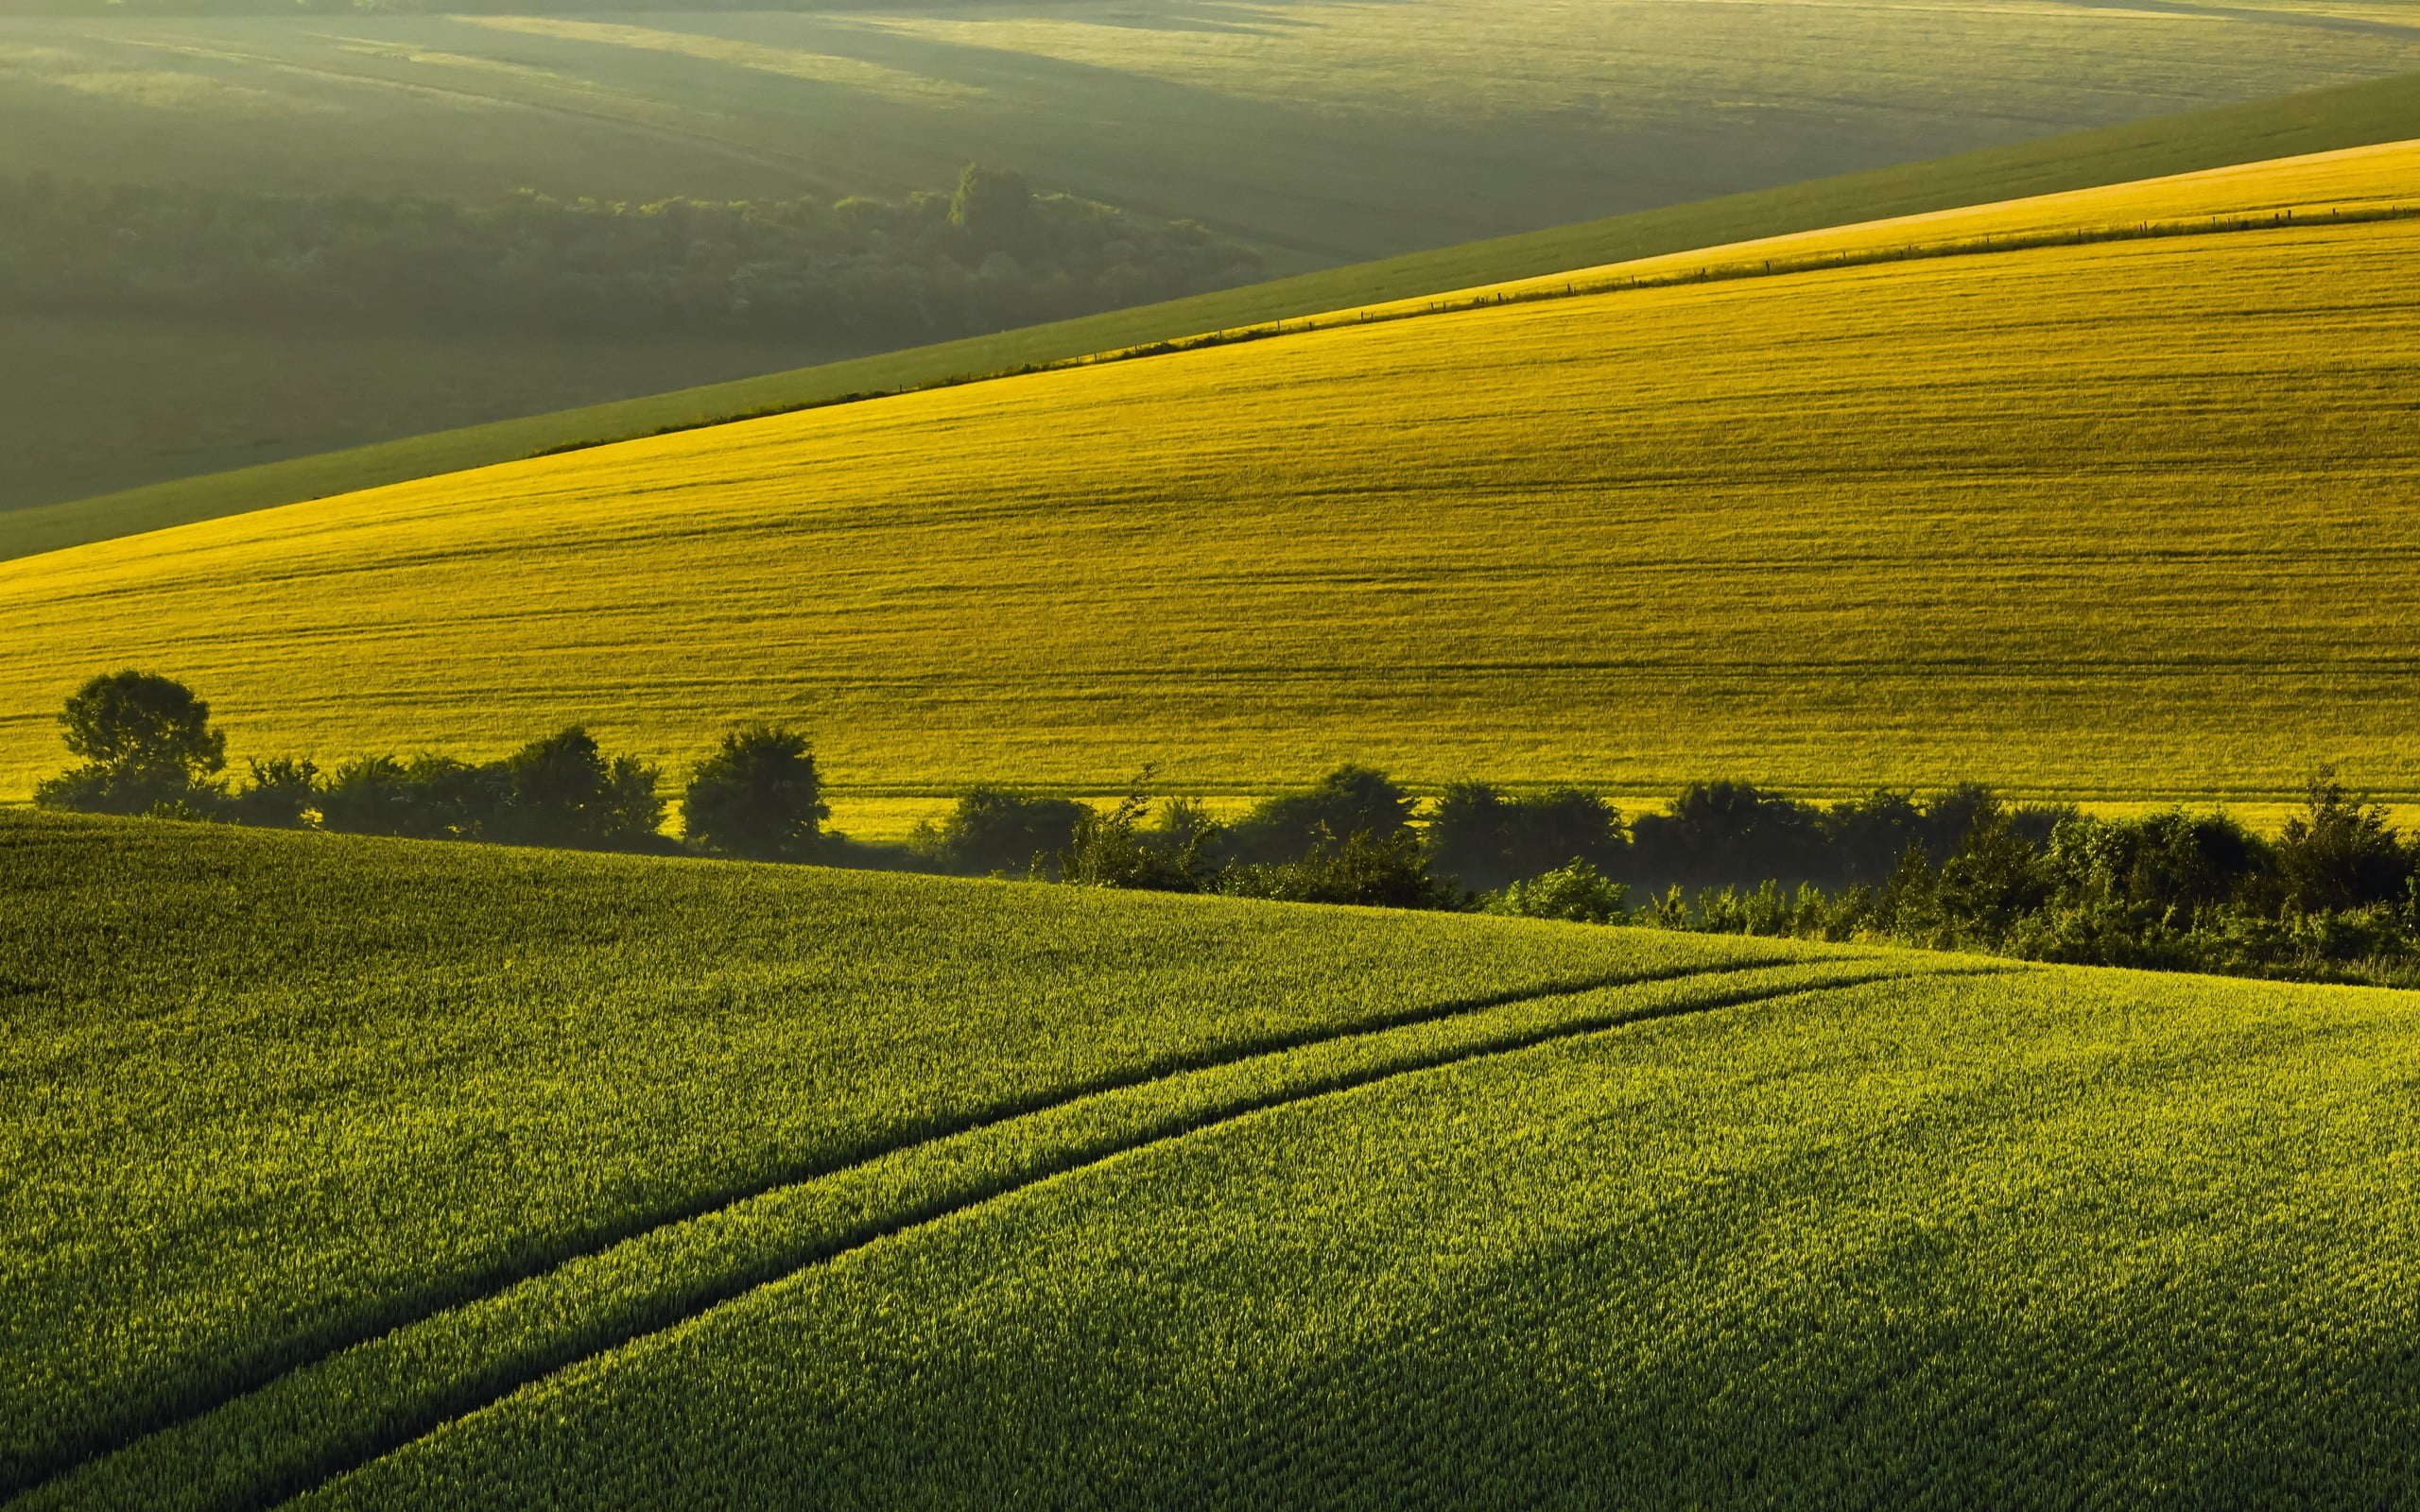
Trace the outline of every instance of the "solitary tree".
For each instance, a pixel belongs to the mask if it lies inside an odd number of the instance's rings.
[[[68,699],[60,716],[66,747],[87,764],[38,786],[35,800],[46,806],[101,812],[140,813],[216,796],[208,781],[225,766],[225,735],[210,724],[210,707],[182,682],[153,674],[129,670],[94,678]]]
[[[156,775],[199,781],[224,768],[225,736],[209,724],[210,707],[182,683],[164,677],[129,670],[94,678],[68,700],[60,717],[70,751],[112,773]]]
[[[718,853],[759,860],[802,861],[813,854],[821,823],[829,814],[821,798],[821,780],[805,734],[784,727],[757,724],[728,731],[717,750],[696,765],[683,803],[683,829],[692,842]]]

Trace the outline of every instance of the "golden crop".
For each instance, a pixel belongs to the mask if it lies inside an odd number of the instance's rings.
[[[928,793],[987,777],[1101,791],[1149,761],[1184,787],[1252,792],[1352,756],[1429,783],[1467,774],[1651,792],[1714,772],[1814,790],[1971,777],[2089,799],[2285,793],[2323,758],[2387,792],[2420,791],[2419,700],[2406,668],[2420,647],[2413,370],[2420,347],[2420,221],[2329,221],[2331,209],[2391,210],[2420,152],[2411,146],[2080,195],[1793,243],[1796,255],[2296,210],[2275,229],[2052,246],[1516,302],[989,382],[534,460],[0,563],[0,785],[18,793],[61,761],[48,714],[81,678],[126,663],[182,675],[218,702],[239,751],[493,750],[576,719],[618,745],[683,759],[738,717],[804,719],[840,783],[867,795]],[[1780,256],[1762,247],[1704,254],[1709,268]]]

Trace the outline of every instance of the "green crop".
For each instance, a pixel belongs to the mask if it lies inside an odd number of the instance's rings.
[[[2420,1462],[2411,1296],[2420,1280],[2409,1088],[2420,1063],[2408,1004],[2394,995],[2042,971],[1837,988],[1589,1035],[1289,1104],[1098,1163],[868,1246],[473,1414],[297,1503],[318,1512],[468,1506],[910,1507],[2337,1506],[2405,1504]]]
[[[0,1213],[0,1355],[12,1509],[553,1507],[1273,1506],[2381,1504],[2406,1494],[2420,1386],[2408,1349],[2420,1224],[2405,1189],[2420,1139],[2404,1105],[2420,1058],[2405,995],[2005,964],[1928,954],[975,882],[233,831],[155,822],[0,816],[0,1019],[11,1108]]]
[[[1803,947],[1010,885],[9,816],[0,820],[0,987],[10,1107],[0,1228],[0,1374],[16,1384],[0,1425],[0,1486],[19,1489],[333,1355],[342,1380],[395,1378],[365,1397],[303,1385],[196,1424],[203,1448],[107,1467],[67,1503],[118,1505],[294,1475],[395,1424],[431,1426],[462,1391],[557,1364],[906,1213],[1045,1173],[1081,1151],[1134,1142],[1298,1085],[1620,1015],[1768,989],[1748,968],[1803,960],[1821,975],[1876,968]],[[263,1436],[253,1415],[299,1410],[354,1409]],[[404,1355],[343,1364],[342,1351],[396,1331]],[[863,1166],[836,1189],[799,1184]]]

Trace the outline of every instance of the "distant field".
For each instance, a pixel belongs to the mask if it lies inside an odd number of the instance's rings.
[[[1275,271],[1311,269],[2420,68],[2420,28],[2275,10],[2175,11],[2008,2],[1636,0],[1540,6],[1508,0],[1006,3],[873,6],[806,14],[615,12],[602,18],[393,15],[0,20],[0,173],[488,197],[519,189],[628,198],[873,194],[944,189],[970,157],[997,161],[1058,188],[1146,213],[1199,218],[1265,249]],[[0,452],[30,460],[0,476],[0,509],[17,508],[705,381],[789,369],[821,355],[700,341],[691,355],[637,345],[604,360],[544,341],[501,364],[480,338],[456,342],[451,363],[335,364],[323,339],[254,335],[231,343],[221,379],[187,358],[213,332],[163,320],[157,360],[112,364],[117,387],[101,398],[78,376],[128,332],[53,325],[12,330],[12,367],[66,379],[0,411]],[[1650,248],[1599,247],[1587,261],[1883,213],[1857,204],[1812,221],[1707,228]],[[1249,316],[1306,312],[1365,296],[1333,290],[1306,304],[1286,294]],[[141,445],[123,444],[126,413],[178,417]],[[420,448],[405,475],[466,463]],[[274,503],[337,490],[268,486]],[[2140,164],[2116,179],[2211,162]],[[337,488],[394,480],[353,472]]]
[[[1311,266],[1350,261],[2420,68],[2420,26],[2343,29],[2286,9],[2219,14],[2004,3],[1648,0],[1416,0],[1412,3],[996,1],[977,6],[874,4],[804,13],[614,12],[596,18],[386,15],[0,20],[0,172],[53,171],[112,179],[493,196],[522,187],[611,198],[895,194],[946,184],[968,157],[993,158],[1048,186],[1165,215],[1191,215]]]
[[[17,793],[60,761],[48,712],[92,671],[134,663],[186,676],[218,701],[239,751],[496,750],[577,718],[618,745],[685,761],[737,717],[804,719],[843,791],[908,797],[993,779],[1109,792],[1148,762],[1177,789],[1263,792],[1352,757],[1427,786],[1466,775],[1653,794],[1717,773],[1812,792],[1978,777],[2025,792],[2118,803],[2169,796],[2279,799],[2325,759],[2393,797],[2420,793],[2411,681],[2414,435],[2406,421],[2420,329],[2420,221],[2308,222],[2411,205],[2420,146],[2394,147],[2109,193],[1836,237],[1960,244],[2020,222],[2090,232],[2117,221],[2301,202],[2293,227],[1920,260],[1495,306],[1018,378],[629,443],[28,558],[0,568],[0,768]]]
[[[246,323],[0,315],[0,413],[12,436],[6,487],[24,498],[56,499],[151,482],[165,473],[213,472],[388,438],[400,421],[416,426],[472,425],[493,417],[499,404],[535,412],[598,401],[666,382],[722,380],[823,355],[798,340],[611,336],[585,342],[458,331],[416,335],[350,330],[267,329]],[[0,506],[0,533],[12,517]]]
[[[626,437],[764,408],[821,403],[854,394],[890,391],[1175,337],[1589,266],[1819,228],[2420,136],[2420,76],[2414,76],[1724,198],[1347,267],[1150,307],[706,387],[278,462],[57,506],[0,512],[0,558],[27,555],[121,535],[508,460],[568,443]],[[56,442],[32,438],[23,453],[38,456]]]
[[[305,1506],[1543,1506],[1564,1497],[1795,1507],[1936,1498],[1947,1504],[2387,1504],[2410,1486],[2420,1384],[2407,1344],[2415,1259],[2407,1088],[2420,1057],[2403,995],[2012,965],[1926,954],[942,880],[0,816],[0,1012],[18,1115],[0,1125],[14,1182],[0,1191],[1,1483],[25,1509]]]

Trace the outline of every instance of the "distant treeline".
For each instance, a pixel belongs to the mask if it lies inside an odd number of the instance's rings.
[[[0,304],[49,310],[242,318],[272,313],[376,324],[454,322],[577,330],[721,330],[899,343],[978,334],[1247,284],[1263,276],[1259,254],[1189,222],[1160,223],[1067,196],[1035,196],[1016,174],[969,165],[953,194],[920,193],[900,203],[871,199],[565,203],[532,193],[480,206],[430,198],[262,194],[212,188],[108,185],[42,177],[0,180]]]
[[[684,839],[666,838],[661,768],[604,750],[573,728],[489,764],[434,756],[357,758],[325,773],[306,760],[256,761],[233,782],[208,707],[180,682],[132,670],[92,679],[60,714],[67,744],[86,764],[40,785],[37,803],[69,809],[429,838],[705,854],[1034,878],[1076,885],[1409,908],[1457,909],[1576,921],[1971,950],[2048,961],[2420,986],[2420,838],[2400,834],[2384,810],[2323,776],[2275,838],[2256,834],[2224,814],[2170,810],[2130,819],[2093,818],[2069,806],[2014,805],[1972,783],[1922,799],[1891,790],[1821,806],[1727,781],[1691,784],[1667,812],[1626,817],[1601,796],[1574,788],[1517,795],[1478,782],[1453,784],[1427,806],[1378,770],[1350,765],[1222,822],[1201,799],[1130,798],[1107,811],[1072,799],[979,787],[898,847],[868,845],[825,832],[821,781],[804,733],[766,725],[735,730],[690,773],[680,801]]]

